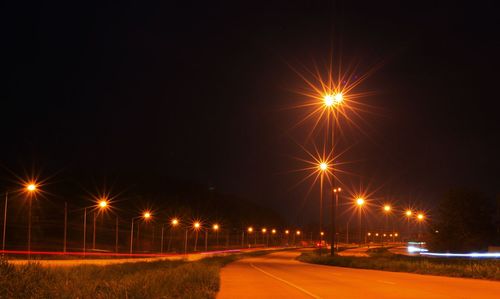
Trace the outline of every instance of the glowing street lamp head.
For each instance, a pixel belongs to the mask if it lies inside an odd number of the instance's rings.
[[[272,229],[271,233],[272,231],[272,234],[276,234],[276,229]]]
[[[390,212],[391,210],[391,206],[389,205],[384,205],[383,209],[384,209],[385,212]]]
[[[341,93],[337,93],[335,94],[327,94],[323,97],[324,105],[327,107],[331,107],[338,104],[342,103],[343,99],[343,94]]]
[[[338,93],[336,94],[335,94],[333,98],[335,103],[338,104],[340,104],[343,100],[343,95],[342,93]]]
[[[266,228],[262,228],[262,233],[266,233],[267,231],[267,229]]]
[[[147,220],[151,218],[152,216],[150,212],[145,212],[144,211],[143,218]]]
[[[328,168],[328,164],[325,162],[321,162],[319,165],[319,169],[322,171],[326,171]]]
[[[195,228],[196,230],[200,228],[201,227],[201,223],[197,221],[193,223],[194,230]]]
[[[289,234],[289,230],[285,230],[285,234],[289,235],[287,234]]]
[[[214,224],[213,226],[213,230],[218,231],[219,229],[219,225],[218,224]]]
[[[171,220],[171,225],[173,226],[177,226],[179,224],[179,220],[176,218],[175,218]]]
[[[424,214],[420,213],[417,215],[417,219],[420,221],[422,221],[424,218]]]
[[[296,232],[296,235],[300,235],[301,233],[300,229],[299,231],[298,229]]]
[[[356,200],[356,204],[361,207],[362,206],[364,205],[365,201],[363,198],[357,198]]]
[[[324,105],[327,107],[332,107],[330,106],[334,105],[334,100],[335,102],[334,96],[330,94],[326,94],[328,95],[325,95],[323,99],[324,101]]]
[[[253,227],[248,227],[247,231],[249,232],[247,233],[252,233],[253,231]]]
[[[320,232],[320,235],[323,236],[324,236],[324,232]]]
[[[395,233],[394,236],[397,237],[398,237],[398,233]]]
[[[411,210],[407,210],[406,209],[405,214],[407,217],[411,217],[413,213],[412,212]]]
[[[37,189],[37,187],[35,183],[31,183],[26,186],[26,190],[31,193],[32,192],[36,191]]]
[[[107,207],[108,206],[108,202],[104,199],[100,200],[98,204],[99,206],[99,208],[103,209]]]

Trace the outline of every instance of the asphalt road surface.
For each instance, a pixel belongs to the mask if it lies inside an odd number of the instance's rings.
[[[270,298],[274,299],[285,298],[289,299],[296,298],[414,298],[422,299],[441,298],[500,298],[500,282],[470,279],[454,278],[426,275],[346,268],[308,264],[294,260],[300,254],[299,250],[273,253],[265,256],[243,259],[230,264],[221,270],[221,290],[218,295],[218,299],[235,298],[257,298],[261,299]]]

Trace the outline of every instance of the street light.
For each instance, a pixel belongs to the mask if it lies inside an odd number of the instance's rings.
[[[150,221],[148,220],[152,218],[152,215],[150,211],[146,211],[140,216],[138,216],[131,219],[131,226],[130,245],[130,254],[134,253],[133,252],[133,243],[134,225],[134,220],[142,218],[145,221]]]
[[[420,213],[417,215],[417,219],[420,221],[423,221],[425,217],[424,214]]]
[[[407,219],[407,230],[408,238],[409,240],[411,236],[410,225],[410,221],[413,214],[413,211],[411,209],[407,209],[405,212],[405,215]]]
[[[31,226],[32,202],[32,198],[36,193],[38,191],[38,187],[36,183],[35,182],[31,182],[26,185],[26,189],[28,196],[29,206],[28,225],[28,255],[29,259],[31,257],[30,253],[31,249]]]
[[[335,202],[331,204],[331,228],[332,226],[331,234],[331,238],[332,242],[331,247],[331,256],[334,256],[335,252],[335,248],[337,243],[336,241],[337,237],[336,235],[337,227],[337,212],[339,201],[339,193],[343,190],[339,187],[337,188],[333,188],[333,193],[335,197]]]
[[[359,227],[359,242],[361,246],[362,238],[362,216],[361,218],[362,212],[362,208],[365,203],[365,201],[363,198],[359,197],[356,199],[356,203],[358,207]]]
[[[201,227],[201,223],[198,221],[194,221],[192,225],[193,229],[195,232],[195,239],[194,250],[196,253],[197,249],[198,235],[198,234]]]
[[[105,198],[101,198],[97,203],[96,205],[89,206],[84,208],[84,218],[83,245],[83,251],[85,255],[86,249],[86,239],[87,219],[87,209],[92,208],[97,208],[101,210],[107,209],[109,207],[108,200]],[[93,224],[93,249],[95,249],[95,245],[96,225],[96,218],[95,213],[94,211]],[[66,222],[65,225],[66,227]]]
[[[323,234],[321,234],[322,228],[323,214],[322,210],[323,206],[323,186],[324,174],[327,173],[328,175],[329,165],[326,161],[321,161],[318,165],[321,177],[320,178],[320,211],[319,224],[320,238],[319,253],[321,256],[322,252],[322,239]],[[333,105],[334,101],[334,97],[332,95],[329,95],[325,96],[325,105],[329,106]]]
[[[343,94],[339,92],[340,93],[332,94],[327,94],[323,96],[324,105],[329,108],[339,104],[342,103],[343,99]]]
[[[216,233],[216,245],[218,248],[219,244],[219,236],[218,238],[219,234],[219,224],[215,223],[216,224],[213,224],[212,228]]]
[[[169,239],[167,248],[167,252],[171,251],[170,250],[172,239],[172,234],[173,228],[174,228],[179,225],[179,219],[175,218],[172,218],[170,222],[171,226],[169,231],[170,231],[169,235]],[[163,253],[163,231],[164,227],[162,225],[162,231],[161,248],[161,253]]]
[[[384,212],[389,213],[391,210],[391,206],[389,205],[384,205],[383,210],[384,208]]]

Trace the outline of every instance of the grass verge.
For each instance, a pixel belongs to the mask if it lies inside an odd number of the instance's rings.
[[[215,298],[220,286],[219,272],[221,267],[235,260],[243,257],[263,255],[270,252],[251,252],[253,253],[206,258],[197,262],[175,261],[141,262],[101,266],[91,265],[83,265],[71,267],[43,267],[35,263],[21,266],[14,266],[0,259],[0,298],[141,298]]]
[[[404,272],[433,275],[457,277],[496,280],[500,280],[500,260],[457,259],[428,258],[424,257],[412,257],[399,255],[395,255],[380,249],[369,251],[369,257],[335,256],[324,255],[320,256],[315,252],[302,253],[297,259],[301,261],[310,263],[343,267],[369,269],[399,272]]]

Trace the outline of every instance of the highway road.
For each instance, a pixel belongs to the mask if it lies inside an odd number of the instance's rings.
[[[273,253],[265,256],[242,259],[230,264],[221,270],[221,289],[218,295],[217,299],[236,298],[257,298],[261,299],[270,298],[274,299],[285,298],[289,299],[296,298],[406,298],[431,299],[436,298],[500,298],[500,282],[403,273],[326,266],[303,263],[294,259],[301,253],[297,251],[286,251]]]

